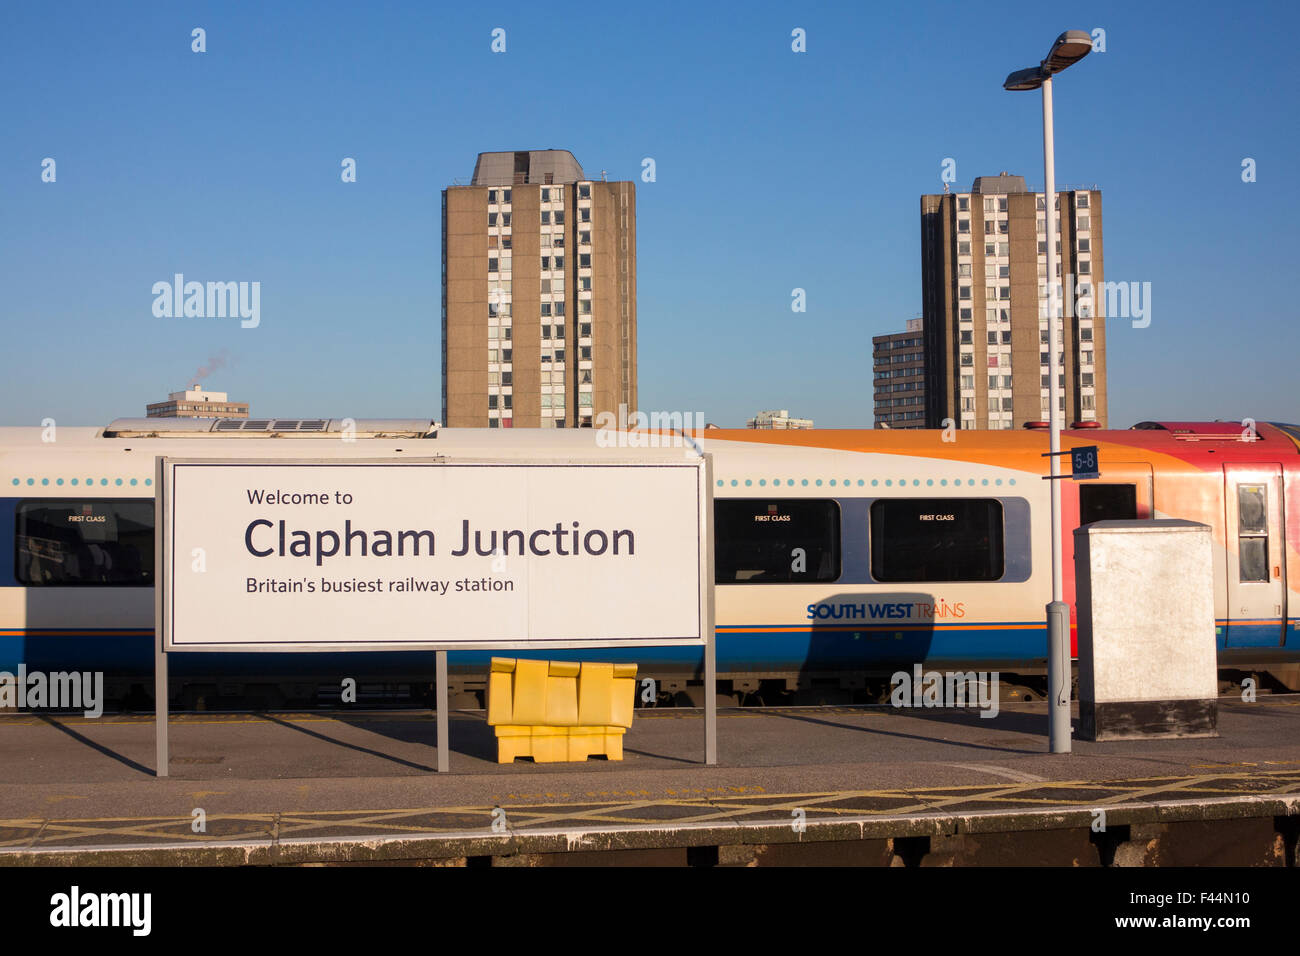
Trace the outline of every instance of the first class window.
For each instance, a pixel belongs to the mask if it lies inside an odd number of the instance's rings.
[[[154,582],[154,502],[148,499],[47,499],[19,502],[16,509],[15,576],[25,586],[85,586],[108,585],[151,587]]]
[[[999,579],[1004,573],[1003,505],[995,499],[906,499],[880,499],[872,503],[870,511],[871,573],[876,580],[886,582],[927,582],[990,581]]]
[[[835,581],[840,575],[840,517],[838,504],[832,500],[806,499],[717,499],[714,504],[715,542],[715,581],[720,584],[741,583],[806,583]]]

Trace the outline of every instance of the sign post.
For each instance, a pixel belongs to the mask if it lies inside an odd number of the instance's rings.
[[[448,771],[448,650],[510,649],[531,651],[695,645],[704,648],[706,688],[714,687],[711,459],[683,456],[667,453],[598,461],[297,460],[157,458],[156,666],[158,775],[167,775],[167,653],[436,651],[438,771]],[[716,763],[716,700],[706,693],[705,760]]]

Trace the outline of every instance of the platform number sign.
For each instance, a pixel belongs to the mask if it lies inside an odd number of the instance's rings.
[[[1071,449],[1072,476],[1073,480],[1094,479],[1099,478],[1099,458],[1097,446],[1085,446]]]

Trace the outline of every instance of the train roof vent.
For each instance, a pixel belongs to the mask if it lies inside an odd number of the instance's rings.
[[[436,438],[441,426],[439,422],[429,419],[290,419],[139,418],[114,420],[103,431],[104,438],[151,437],[193,437],[199,435],[221,435],[225,437],[273,437],[278,435],[331,436],[346,432],[358,437],[379,438]]]
[[[328,420],[316,419],[311,420],[275,420],[271,426],[271,430],[276,431],[306,432],[313,431],[324,431]]]
[[[1235,421],[1195,422],[1168,422],[1146,421],[1135,424],[1131,429],[1138,430],[1167,430],[1175,440],[1196,442],[1203,441],[1238,441],[1242,440],[1259,441],[1267,440],[1252,427],[1249,419],[1242,423]]]

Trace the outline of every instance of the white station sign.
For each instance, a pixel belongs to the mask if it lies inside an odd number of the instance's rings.
[[[709,581],[706,538],[710,501],[705,460],[537,464],[412,461],[223,461],[162,458],[158,501],[162,575],[161,618],[163,648],[170,651],[425,649],[560,647],[704,643]]]

